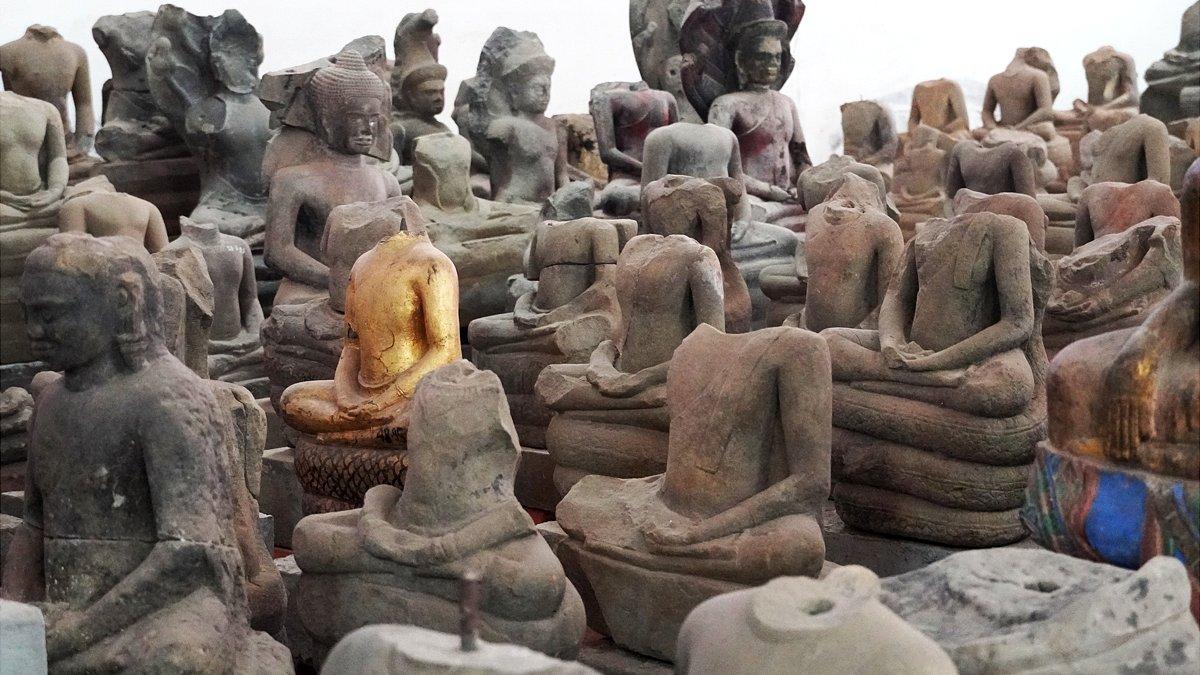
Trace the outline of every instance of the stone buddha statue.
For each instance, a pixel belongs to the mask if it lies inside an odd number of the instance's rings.
[[[903,153],[896,160],[891,188],[891,195],[900,214],[900,224],[906,238],[910,237],[918,224],[935,217],[942,215],[947,194],[946,189],[947,152],[939,147],[940,132],[937,128],[922,123],[909,130],[908,140]]]
[[[568,181],[566,146],[560,141],[556,124],[544,114],[548,105],[554,60],[546,54],[537,34],[500,27],[495,30],[485,43],[480,56],[476,77],[462,83],[456,107],[463,110],[454,117],[485,165],[489,176],[491,197],[494,201],[539,204]]]
[[[458,274],[460,322],[465,325],[474,319],[503,312],[506,308],[506,278],[522,271],[524,254],[533,230],[540,220],[536,206],[500,203],[476,197],[470,190],[471,146],[465,137],[450,132],[425,134],[413,144],[412,155],[413,178],[412,197],[428,221],[427,228],[431,241],[453,261]]]
[[[1076,198],[1085,186],[1098,182],[1113,182],[1136,183],[1143,180],[1150,179],[1167,185],[1171,185],[1171,155],[1169,135],[1165,124],[1149,115],[1139,114],[1122,123],[1109,128],[1102,132],[1094,131],[1085,138],[1089,142],[1089,154],[1093,157],[1090,166],[1076,179],[1072,181],[1071,195]]]
[[[172,249],[191,248],[203,257],[209,277],[213,284],[213,316],[208,336],[208,376],[213,379],[241,384],[260,397],[266,395],[266,384],[263,369],[263,351],[260,333],[263,322],[263,312],[258,296],[251,249],[243,239],[223,233],[212,223],[199,223],[185,217],[180,219],[181,235],[166,248]]]
[[[432,31],[438,20],[438,14],[430,8],[420,13],[411,13],[404,16],[395,31],[394,42],[396,61],[391,77],[392,96],[391,127],[393,143],[403,165],[413,165],[413,149],[417,138],[425,135],[449,132],[449,128],[435,117],[444,110],[446,68],[437,61],[441,38]]]
[[[1040,251],[1046,252],[1048,235],[1048,218],[1036,199],[1024,194],[1005,192],[989,194],[961,188],[949,205],[950,211],[954,216],[984,212],[1015,217],[1025,223],[1032,245]]]
[[[1194,593],[1200,569],[1193,503],[1200,497],[1200,358],[1196,318],[1200,301],[1200,161],[1196,161],[1187,173],[1182,201],[1183,281],[1148,312],[1139,326],[1115,330],[1074,342],[1059,352],[1051,364],[1047,386],[1049,402],[1049,441],[1040,446],[1023,516],[1036,541],[1054,550],[1134,569],[1155,555],[1175,556],[1185,563]]]
[[[1178,45],[1165,53],[1162,59],[1152,64],[1145,73],[1147,87],[1142,95],[1140,103],[1141,112],[1152,116],[1165,123],[1192,116],[1200,103],[1200,27],[1200,2],[1195,2],[1184,11],[1181,23],[1181,33]]]
[[[685,92],[702,117],[709,122],[732,130],[737,135],[747,194],[765,210],[767,222],[777,222],[804,212],[795,203],[795,179],[811,163],[794,101],[779,91],[795,64],[788,45],[803,15],[804,5],[800,0],[772,3],[765,0],[722,0],[691,8],[680,30],[680,44],[685,60],[682,76]]]
[[[644,229],[650,234],[665,236],[682,235],[692,238],[710,248],[716,253],[722,272],[726,331],[732,333],[748,332],[751,327],[752,306],[748,288],[732,257],[730,246],[730,226],[743,193],[743,184],[732,178],[705,179],[686,176],[668,175],[647,185],[643,191],[641,212]]]
[[[1050,264],[1031,241],[1028,224],[1012,216],[983,212],[929,221],[909,242],[879,311],[879,331],[833,327],[822,332],[829,345],[834,383],[833,497],[842,520],[855,528],[963,547],[995,546],[1015,541],[1026,535],[1017,516],[1035,443],[1045,436],[1044,359],[1040,320],[1052,282]]]
[[[1082,135],[1092,129],[1104,130],[1129,119],[1138,113],[1139,95],[1137,83],[1138,75],[1132,56],[1105,45],[1083,58],[1083,66],[1088,86],[1087,100],[1075,99],[1071,110],[1056,112],[1055,125],[1065,134],[1072,136],[1075,144]]]
[[[700,325],[678,346],[667,373],[666,396],[671,414],[665,473],[642,478],[585,477],[573,487],[556,509],[557,521],[570,538],[559,544],[576,556],[614,641],[621,646],[662,660],[675,658],[676,635],[688,612],[711,596],[759,584],[781,575],[816,576],[822,570],[825,550],[820,524],[821,510],[829,494],[830,366],[828,349],[816,335],[796,328],[780,327],[731,336],[710,325]],[[629,593],[633,588],[653,591]]]
[[[804,256],[797,256],[797,276],[804,275],[807,289],[804,308],[801,314],[788,320],[788,324],[818,332],[831,327],[869,327],[875,325],[878,309],[902,255],[904,240],[898,224],[887,215],[877,186],[854,174],[847,174],[832,196],[810,210],[806,230]]]
[[[983,104],[982,120],[984,126],[975,134],[985,145],[994,146],[1009,141],[1027,145],[1045,144],[1045,158],[1037,164],[1045,164],[1048,171],[1055,173],[1064,187],[1067,177],[1075,173],[1075,163],[1070,141],[1056,132],[1054,125],[1055,114],[1052,105],[1059,92],[1058,74],[1048,53],[1043,49],[1036,47],[1018,48],[1012,61],[1006,69],[989,80]],[[1000,116],[995,116],[998,107]]]
[[[107,161],[164,159],[188,156],[189,150],[163,112],[157,106],[147,83],[146,56],[151,46],[155,12],[143,11],[99,17],[92,29],[93,38],[108,62],[112,76],[104,85],[102,127],[96,132],[95,147],[98,154]]]
[[[458,632],[459,580],[470,572],[478,575],[481,584],[478,610],[479,634],[483,639],[519,644],[552,655],[574,656],[584,631],[584,609],[578,593],[565,576],[563,568],[512,493],[518,444],[499,379],[491,372],[479,370],[464,360],[452,361],[429,372],[416,389],[409,406],[408,469],[403,490],[385,484],[371,488],[361,509],[305,517],[292,536],[296,559],[302,571],[298,601],[302,624],[324,650],[361,625],[384,623],[412,624],[435,630]]]
[[[562,495],[582,476],[595,473],[620,477],[651,476],[665,466],[669,418],[665,403],[666,376],[674,350],[699,324],[707,323],[724,331],[723,274],[715,251],[687,236],[639,235],[626,244],[617,263],[615,284],[622,317],[609,339],[599,344],[586,363],[552,364],[541,371],[534,389],[547,407],[556,413],[547,429],[547,447],[555,463],[554,482]]]
[[[599,197],[599,207],[606,213],[619,217],[633,213],[639,206],[644,147],[647,137],[652,130],[680,121],[675,98],[668,92],[651,89],[643,82],[633,83],[605,83],[592,88],[589,109],[595,125],[597,147],[601,158],[608,168],[609,178]]]
[[[960,85],[951,79],[940,79],[921,82],[914,86],[909,118],[907,124],[907,133],[910,139],[921,125],[926,125],[941,133],[937,135],[937,146],[944,151],[949,151],[956,140],[970,140],[969,122],[964,93]]]
[[[1058,283],[1048,305],[1044,329],[1047,348],[1055,351],[1080,338],[1142,324],[1146,314],[1180,282],[1182,270],[1179,224],[1180,206],[1170,188],[1156,181],[1146,180],[1133,184],[1114,182],[1095,183],[1083,191],[1076,220],[1075,248],[1072,253],[1056,262]]]
[[[619,253],[627,242],[637,235],[637,221],[586,217],[565,221],[545,220],[535,228],[525,258],[524,280],[533,287],[517,299],[513,311],[472,321],[467,328],[473,363],[496,373],[501,379],[522,445],[541,448],[546,446],[545,429],[553,414],[534,392],[534,385],[545,366],[563,363],[586,363],[596,347],[611,336],[621,319],[615,281]]]
[[[95,131],[95,117],[87,57],[82,47],[65,40],[57,30],[48,26],[34,25],[29,27],[21,38],[0,46],[0,70],[5,90],[51,103],[59,112],[63,128],[68,162],[74,164],[86,159],[93,146]],[[67,105],[68,93],[75,107],[75,126],[71,125],[71,115]]]
[[[158,208],[152,203],[129,194],[115,192],[113,186],[103,176],[68,188],[65,194],[66,199],[59,211],[59,230],[63,232],[78,232],[98,236],[126,236],[140,243],[150,253],[156,253],[168,244],[168,235],[163,218]]]
[[[885,175],[891,176],[899,145],[891,115],[885,108],[875,101],[861,100],[842,104],[840,108],[844,153],[863,163],[878,167]]]
[[[1034,165],[1025,151],[1015,143],[1007,143],[991,148],[986,148],[974,141],[959,141],[951,151],[946,176],[946,194],[952,198],[961,189],[965,188],[987,194],[1006,192],[1023,194],[1033,197],[1037,196],[1037,182]]]
[[[365,161],[364,157],[375,149],[381,134],[387,134],[386,116],[390,95],[387,85],[368,69],[358,51],[344,50],[333,64],[314,73],[303,88],[319,142],[317,149],[301,163],[277,169],[272,176],[267,215],[264,255],[265,263],[284,277],[275,298],[275,305],[297,304],[321,296],[328,279],[328,267],[321,257],[320,246],[330,211],[337,206],[357,202],[377,202],[400,194],[399,185],[394,176]]]
[[[410,401],[417,382],[430,371],[461,357],[457,301],[457,281],[452,261],[434,247],[424,232],[407,230],[383,240],[353,263],[345,293],[345,336],[333,379],[299,382],[283,391],[277,406],[281,417],[291,428],[309,436],[297,442],[297,471],[308,494],[324,497],[352,505],[360,501],[367,487],[388,482],[395,462],[403,457]],[[342,466],[353,464],[362,456],[373,481],[358,483],[362,469],[331,467],[324,473],[325,462],[337,462],[340,453],[346,453]]]
[[[4,90],[0,95],[0,116],[5,120],[0,130],[0,268],[0,362],[11,363],[33,360],[26,335],[24,317],[18,302],[17,291],[26,256],[52,234],[58,231],[57,219],[67,185],[69,172],[61,117],[52,104]]]
[[[235,520],[236,488],[230,486],[229,425],[210,388],[167,351],[161,337],[162,300],[154,264],[141,246],[124,237],[96,238],[75,234],[54,235],[30,256],[21,289],[38,357],[64,376],[51,378],[40,392],[32,432],[23,521],[7,551],[2,584],[6,597],[42,603],[47,619],[46,655],[54,672],[293,672],[288,649],[250,628],[248,594]],[[81,462],[95,471],[79,471]]]
[[[647,137],[643,155],[642,188],[667,175],[678,175],[709,179],[730,178],[745,182],[746,175],[742,170],[737,136],[726,128],[713,124],[697,124],[681,122],[654,130]],[[753,320],[760,322],[765,315],[767,300],[760,289],[758,276],[763,268],[776,264],[786,264],[791,261],[797,247],[797,239],[794,233],[781,226],[770,224],[753,217],[754,211],[748,197],[728,206],[732,213],[731,246],[734,260],[742,273],[750,293],[753,307]]]
[[[148,86],[154,101],[200,163],[200,200],[189,216],[195,221],[216,223],[223,232],[247,238],[253,246],[259,244],[264,225],[267,186],[261,171],[263,156],[269,136],[269,112],[255,93],[263,53],[262,38],[237,10],[228,10],[217,17],[200,17],[170,4],[159,7],[151,32],[151,44],[145,59]]]

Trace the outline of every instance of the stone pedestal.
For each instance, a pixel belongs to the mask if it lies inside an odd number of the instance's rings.
[[[304,491],[295,473],[295,450],[289,447],[282,447],[264,451],[262,474],[259,496],[259,509],[274,518],[274,535],[276,545],[286,548],[291,548],[291,534],[296,525],[303,516]]]
[[[363,497],[372,486],[388,484],[402,489],[407,466],[407,452],[403,445],[397,448],[370,448],[324,443],[311,436],[300,435],[296,443],[294,465],[296,475],[303,490],[303,511],[305,515],[349,510],[363,506]]]

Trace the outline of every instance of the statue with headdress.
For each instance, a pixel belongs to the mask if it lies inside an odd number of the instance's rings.
[[[634,54],[642,79],[651,89],[669,92],[676,99],[679,121],[698,123],[703,121],[685,94],[680,77],[684,59],[680,52],[680,28],[692,0],[630,0],[629,25]]]
[[[238,10],[227,10],[217,17],[200,17],[170,4],[159,7],[151,32],[151,43],[146,56],[147,85],[155,103],[201,164],[201,200],[190,216],[194,221],[214,223],[224,232],[246,238],[253,244],[261,240],[267,190],[261,174],[262,157],[269,137],[269,113],[255,93],[263,51],[262,38]]]
[[[480,54],[476,76],[462,82],[455,104],[454,119],[479,156],[476,160],[477,168],[486,168],[489,178],[492,199],[502,202],[540,203],[567,182],[567,160],[565,144],[559,142],[556,124],[545,115],[549,99],[554,60],[546,54],[537,34],[500,27],[489,37]]]
[[[796,178],[803,169],[811,165],[795,103],[779,91],[795,65],[788,45],[806,10],[802,0],[710,0],[691,6],[680,30],[679,44],[684,60],[681,71],[682,87],[700,116],[711,123],[731,129],[738,137],[746,191],[767,210],[767,220],[773,223],[799,208],[781,208],[781,202],[794,202]]]
[[[445,99],[445,81],[448,70],[437,61],[441,38],[432,31],[439,18],[434,10],[428,9],[423,12],[407,14],[397,27],[394,39],[396,62],[391,74],[392,101],[391,126],[394,146],[404,165],[411,165],[413,148],[417,137],[449,131],[448,127],[435,117],[443,111]]]

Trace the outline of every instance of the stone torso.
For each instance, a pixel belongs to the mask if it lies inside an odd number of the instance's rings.
[[[15,93],[49,102],[57,108],[66,126],[70,118],[66,98],[73,86],[83,54],[82,50],[58,36],[45,40],[27,36],[0,47],[0,68],[3,72],[5,88]]]
[[[642,158],[646,136],[655,129],[670,124],[670,94],[653,90],[618,92],[612,95],[611,102],[616,144],[618,149],[634,158]],[[611,170],[615,176],[640,177],[629,175],[619,170]]]
[[[989,150],[963,143],[955,149],[965,187],[986,194],[995,194],[1003,192],[1021,192],[1014,179],[1014,162],[1027,161],[1021,149],[1013,144],[1005,144]]]
[[[805,311],[807,328],[816,332],[831,326],[853,327],[869,314],[878,301],[878,285],[889,280],[876,278],[876,230],[895,227],[895,223],[882,212],[870,210],[849,200],[836,199],[822,203],[811,211],[806,230],[805,254],[808,264],[808,291]]]
[[[11,93],[0,94],[0,115],[3,119],[0,129],[0,189],[19,195],[26,195],[45,189],[39,158],[41,149],[46,139],[47,129],[47,118],[41,107],[49,104],[19,99]]]
[[[738,138],[743,170],[747,174],[772,185],[787,189],[794,186],[795,178],[789,146],[799,131],[794,126],[794,103],[786,96],[773,90],[760,92],[739,92],[719,97],[714,103],[709,119],[726,118],[730,121],[729,127]]]
[[[588,222],[567,221],[544,224],[539,228],[536,253],[541,267],[535,300],[536,308],[544,310],[550,310],[566,304],[584,292],[595,283],[595,266],[599,264],[614,264],[615,260],[599,261],[595,260],[593,243],[595,225]]]
[[[915,86],[913,94],[913,104],[919,112],[918,123],[924,124],[943,131],[949,130],[959,122],[965,129],[965,121],[958,118],[953,107],[952,101],[955,91],[955,84],[947,80],[939,80],[928,84],[924,83]]]
[[[221,175],[236,190],[247,197],[260,198],[265,197],[266,187],[262,174],[263,159],[268,139],[268,124],[270,113],[258,98],[252,94],[223,93],[213,97],[188,112],[188,127],[203,130],[207,133],[206,144],[207,162],[224,165]]]
[[[665,174],[677,174],[705,178],[729,176],[729,164],[733,146],[729,130],[710,124],[681,124],[663,128],[659,133],[665,135],[668,140],[669,156]],[[643,185],[662,176],[643,175]]]
[[[1121,232],[1152,217],[1178,215],[1171,207],[1174,197],[1169,187],[1156,182],[1145,181],[1132,184],[1110,182],[1093,184],[1084,191],[1080,201],[1086,202],[1094,238]]]
[[[933,146],[908,149],[896,162],[894,184],[895,192],[907,196],[924,196],[941,191],[944,186],[944,169],[946,153]]]
[[[909,337],[926,349],[941,350],[962,341],[996,322],[998,318],[998,295],[994,278],[994,266],[990,226],[985,219],[952,225],[949,221],[935,220],[928,223],[910,244],[915,250],[918,281],[918,293]]]
[[[1014,126],[1023,121],[1037,109],[1035,86],[1039,72],[1030,65],[1014,70],[1008,70],[994,76],[989,83],[999,105],[1000,116],[997,120],[1001,126]]]
[[[555,188],[555,162],[558,150],[558,138],[552,122],[546,118],[536,121],[513,117],[497,121],[490,134],[499,147],[492,160],[499,166],[493,168],[493,195],[496,201],[507,202],[538,202],[552,194]]]
[[[236,336],[242,331],[240,298],[239,296],[244,268],[245,244],[238,238],[223,234],[219,241],[211,244],[194,244],[204,257],[210,277],[214,286],[214,299],[213,320],[209,334],[210,339],[228,339]]]

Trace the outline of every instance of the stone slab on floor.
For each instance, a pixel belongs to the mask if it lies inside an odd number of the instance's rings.
[[[846,526],[837,514],[831,500],[823,511],[823,531],[826,548],[826,560],[839,565],[860,565],[869,569],[882,578],[910,572],[936,562],[956,553],[974,549],[958,548],[865,532]],[[1029,538],[1000,548],[1008,548],[1041,550],[1043,549]]]
[[[274,540],[276,545],[286,548],[291,548],[291,537],[293,529],[303,516],[303,490],[296,475],[294,466],[295,452],[291,447],[278,447],[264,452],[259,493],[259,507],[262,512],[271,515],[274,519]]]

